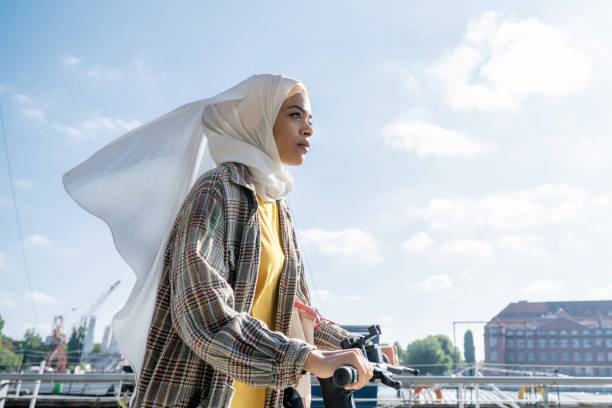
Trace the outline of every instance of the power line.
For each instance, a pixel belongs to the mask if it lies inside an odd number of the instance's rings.
[[[0,126],[2,130],[4,148],[7,165],[10,189],[12,197],[14,212],[17,225],[18,234],[21,246],[25,272],[26,272],[27,283],[31,295],[31,300],[35,323],[38,327],[38,319],[33,296],[33,292],[25,249],[20,219],[17,204],[12,173],[8,150],[8,146],[1,105],[0,108]]]

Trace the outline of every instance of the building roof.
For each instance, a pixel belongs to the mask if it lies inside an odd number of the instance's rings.
[[[557,320],[568,320],[583,326],[591,328],[598,327],[612,327],[612,301],[568,301],[534,302],[521,301],[510,303],[487,324],[495,324],[509,325],[516,324],[533,328],[539,327],[550,323]]]

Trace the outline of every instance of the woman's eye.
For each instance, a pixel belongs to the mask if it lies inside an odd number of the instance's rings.
[[[302,118],[301,117],[301,113],[300,112],[296,112],[289,115],[292,116],[298,119]]]

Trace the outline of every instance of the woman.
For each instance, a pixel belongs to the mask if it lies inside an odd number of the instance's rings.
[[[299,81],[279,75],[257,75],[210,99],[186,105],[127,134],[107,146],[63,177],[66,189],[80,205],[109,223],[118,250],[139,277],[127,303],[112,321],[118,344],[133,365],[138,381],[133,407],[269,407],[281,405],[283,387],[293,386],[306,371],[326,379],[339,365],[350,364],[358,369],[360,381],[351,388],[360,388],[373,376],[370,364],[355,350],[320,351],[337,349],[348,333],[329,321],[323,321],[315,332],[313,345],[287,337],[295,298],[309,306],[310,299],[290,214],[284,198],[293,190],[292,179],[283,166],[302,164],[309,148],[312,134],[310,101],[305,86]]]

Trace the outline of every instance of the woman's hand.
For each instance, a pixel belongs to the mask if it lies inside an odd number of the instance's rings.
[[[328,378],[332,376],[336,368],[343,365],[349,365],[354,367],[358,373],[358,382],[350,386],[344,387],[348,390],[356,390],[361,388],[366,385],[373,375],[373,369],[370,363],[365,357],[359,349],[350,349],[334,351],[322,351],[314,349],[310,352],[307,357],[303,368],[320,378]]]

